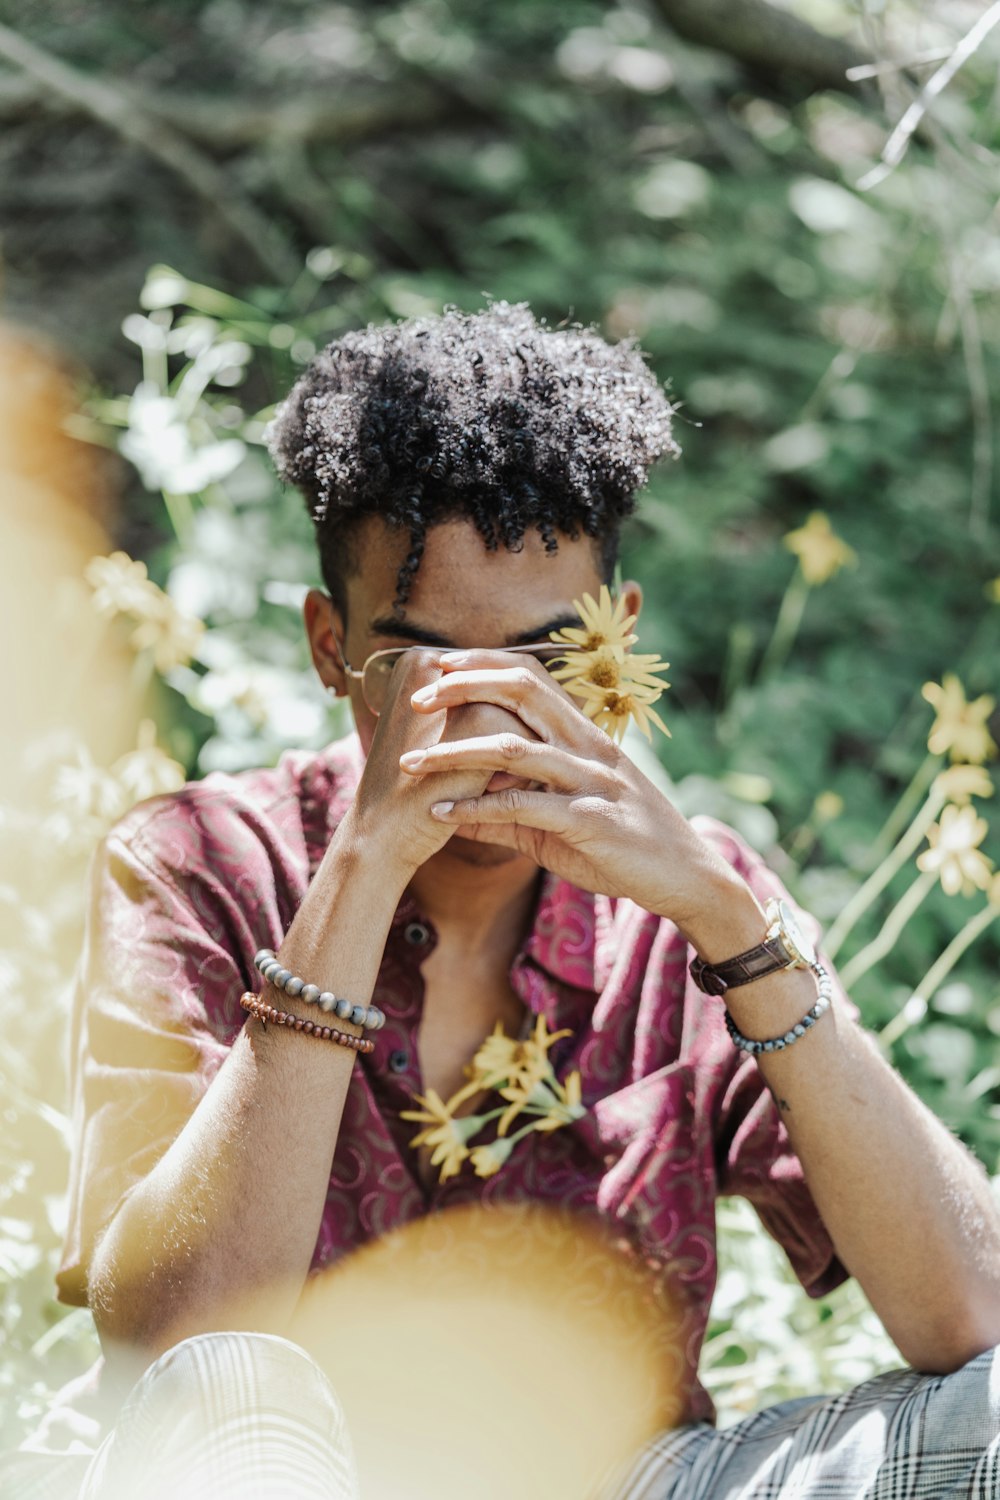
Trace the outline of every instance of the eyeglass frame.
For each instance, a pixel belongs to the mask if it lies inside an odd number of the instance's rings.
[[[510,653],[532,654],[543,650],[550,651],[556,660],[581,651],[582,647],[573,643],[541,642],[494,648],[470,648],[414,646],[381,648],[366,657],[360,670],[350,667],[338,637],[333,633],[333,638],[343,671],[349,677],[359,682],[366,707],[374,717],[379,717],[382,711],[372,707],[364,690],[365,673],[370,663],[377,658],[392,655],[399,657],[407,651],[437,649],[442,651],[483,649],[498,650]]]

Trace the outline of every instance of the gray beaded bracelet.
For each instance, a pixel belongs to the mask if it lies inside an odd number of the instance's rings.
[[[380,1030],[385,1024],[385,1014],[378,1007],[358,1005],[306,982],[282,966],[272,950],[263,947],[254,957],[254,966],[268,982],[292,998],[298,997],[308,1004],[314,1004],[327,1013],[333,1013],[340,1019],[369,1030]]]
[[[782,1050],[791,1045],[807,1032],[829,1008],[832,1000],[832,983],[829,973],[818,963],[809,966],[817,982],[817,998],[815,1003],[801,1020],[782,1036],[768,1040],[751,1040],[741,1034],[727,1009],[725,1013],[725,1023],[732,1042],[739,1049],[754,1056]]]

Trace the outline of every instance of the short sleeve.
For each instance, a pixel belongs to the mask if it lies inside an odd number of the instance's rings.
[[[70,1063],[73,1123],[68,1224],[57,1284],[61,1301],[82,1305],[88,1301],[88,1272],[95,1246],[126,1196],[150,1171],[185,1125],[224,1059],[243,1018],[238,1001],[243,987],[237,960],[222,944],[223,920],[208,880],[179,879],[139,854],[127,837],[114,832],[100,847],[91,866],[87,929],[75,986]]]
[[[721,1196],[742,1196],[752,1204],[766,1230],[782,1246],[797,1277],[811,1296],[824,1296],[848,1278],[813,1199],[777,1107],[754,1058],[736,1051],[723,1030],[727,1063],[715,1090],[713,1121],[718,1189]],[[819,944],[821,933],[816,919],[798,907],[774,872],[729,829],[709,818],[693,820],[744,878],[762,903],[774,895],[788,901],[809,938]],[[854,1022],[858,1011],[846,995],[828,961],[820,956],[833,981],[836,1005]]]
[[[742,1196],[752,1204],[765,1229],[782,1246],[798,1279],[812,1297],[824,1296],[849,1277],[841,1263],[807,1185],[799,1159],[795,1155],[773,1099],[754,1060],[749,1057],[738,1066],[722,1096],[716,1124],[716,1151],[720,1194]]]

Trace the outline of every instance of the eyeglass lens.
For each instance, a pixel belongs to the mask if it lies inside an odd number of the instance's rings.
[[[393,670],[396,664],[412,647],[374,653],[364,664],[362,682],[362,693],[369,710],[377,716],[381,713],[386,703]],[[512,648],[539,661],[547,670],[551,670],[566,659],[567,648],[554,645],[528,648]]]

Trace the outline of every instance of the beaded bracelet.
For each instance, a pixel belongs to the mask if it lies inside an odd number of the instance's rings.
[[[755,1055],[783,1050],[804,1035],[829,1008],[832,1000],[832,982],[829,974],[823,966],[817,963],[809,966],[817,982],[817,1000],[804,1017],[782,1036],[764,1041],[752,1040],[743,1036],[736,1026],[728,1010],[725,1011],[725,1022],[730,1038],[735,1046],[748,1054]]]
[[[369,1030],[380,1030],[385,1023],[385,1014],[378,1007],[357,1005],[346,999],[337,997],[313,984],[309,984],[282,966],[272,950],[263,947],[254,957],[254,965],[266,980],[292,998],[301,998],[306,1004],[317,1004],[325,1013],[335,1013],[337,1018]]]
[[[330,1040],[343,1047],[365,1054],[370,1054],[374,1049],[374,1043],[361,1037],[290,1014],[267,1004],[251,992],[242,994],[240,1004],[243,1009],[260,1020],[265,1027],[268,1023],[288,1027],[323,1040]]]

